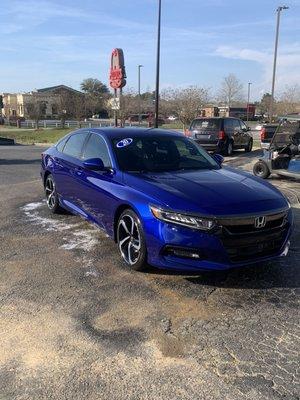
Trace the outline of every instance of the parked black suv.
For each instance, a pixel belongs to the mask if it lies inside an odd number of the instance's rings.
[[[226,155],[232,155],[234,149],[245,149],[246,153],[252,151],[253,140],[249,132],[250,128],[248,128],[242,120],[236,118],[226,117],[216,117],[212,118],[198,118],[193,120],[189,129],[184,133],[193,139],[208,151],[213,151],[218,153],[222,153]]]

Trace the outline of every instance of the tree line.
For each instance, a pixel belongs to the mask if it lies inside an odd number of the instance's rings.
[[[200,112],[205,106],[212,105],[232,107],[237,106],[246,106],[246,98],[245,87],[234,74],[230,74],[222,80],[219,90],[214,94],[211,88],[194,85],[186,87],[166,88],[161,91],[160,98],[160,112],[163,117],[173,115],[184,125],[188,125],[195,117],[199,116]],[[63,127],[67,119],[75,119],[79,121],[94,115],[111,116],[112,112],[109,100],[111,99],[112,94],[106,85],[96,78],[86,78],[80,85],[81,92],[62,90],[58,93],[55,113],[60,119]],[[118,113],[120,119],[124,120],[133,114],[137,114],[139,109],[144,115],[153,112],[155,100],[154,92],[148,90],[139,97],[136,91],[129,88],[124,91],[121,101],[121,108]],[[300,85],[292,85],[285,88],[274,101],[275,114],[280,115],[299,111],[300,97]],[[46,105],[39,101],[38,96],[26,107],[29,117],[37,121],[43,118]],[[258,112],[268,118],[270,107],[271,97],[270,93],[265,93],[259,102],[255,103]]]

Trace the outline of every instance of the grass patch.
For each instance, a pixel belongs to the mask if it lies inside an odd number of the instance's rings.
[[[158,127],[160,127],[164,129],[171,129],[169,130],[175,129],[179,129],[183,131],[183,124],[179,122],[174,122],[176,123],[172,123],[164,124]]]
[[[55,143],[62,137],[75,129],[50,129],[52,128],[46,129],[41,129],[37,130],[29,129],[13,129],[3,127],[5,128],[0,128],[0,136],[2,137],[14,139],[18,143],[30,144],[37,143]]]

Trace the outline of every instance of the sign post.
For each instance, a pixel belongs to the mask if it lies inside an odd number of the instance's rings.
[[[114,90],[114,103],[111,103],[111,107],[114,111],[114,122],[116,128],[118,126],[117,111],[120,110],[120,100],[122,93],[122,89],[126,84],[126,76],[124,58],[123,49],[117,48],[112,51],[111,58],[111,64],[109,77],[110,85]],[[118,94],[118,88],[119,90],[119,97]]]

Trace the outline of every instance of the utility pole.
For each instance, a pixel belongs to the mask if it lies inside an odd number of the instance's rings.
[[[139,126],[141,123],[141,68],[144,66],[142,65],[138,65],[138,120]]]
[[[247,105],[247,124],[249,120],[249,112],[250,96],[250,88],[252,83],[250,82],[248,82],[248,90]]]
[[[156,69],[156,78],[155,99],[155,118],[154,127],[158,129],[158,123],[159,103],[159,86],[160,66],[160,41],[161,21],[161,0],[158,0],[158,21],[157,42],[157,48]]]
[[[279,33],[280,19],[281,11],[289,9],[289,7],[284,5],[285,6],[279,6],[276,11],[277,13],[277,21],[276,28],[275,45],[274,53],[273,70],[272,83],[271,98],[271,102],[270,104],[269,117],[271,123],[273,116],[274,100],[275,84],[276,74],[277,54],[278,47]]]

